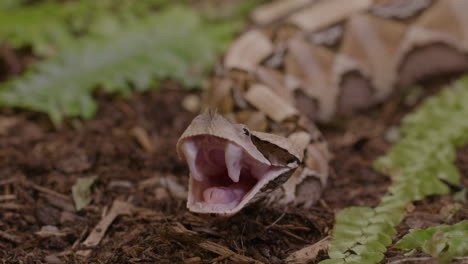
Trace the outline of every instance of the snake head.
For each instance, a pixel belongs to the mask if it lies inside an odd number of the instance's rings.
[[[227,120],[219,114],[207,111],[194,119],[177,142],[177,151],[180,158],[185,160],[190,170],[189,189],[187,204],[188,209],[193,212],[218,216],[230,216],[238,212],[247,205],[260,199],[286,181],[298,166],[302,158],[302,153],[295,151],[297,148],[294,143],[283,137],[249,130],[245,125],[232,123]]]

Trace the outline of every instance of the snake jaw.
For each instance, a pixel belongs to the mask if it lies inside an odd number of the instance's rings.
[[[241,146],[233,142],[226,139],[210,135],[199,135],[186,138],[180,143],[181,156],[186,160],[190,170],[189,193],[187,205],[190,211],[198,213],[207,213],[219,215],[228,216],[235,214],[249,203],[255,200],[257,196],[263,192],[262,188],[270,182],[275,180],[281,175],[291,170],[289,166],[278,166],[273,165],[265,159],[259,160],[252,156]]]
[[[291,141],[281,136],[253,131],[249,131],[245,125],[232,123],[220,115],[207,111],[193,119],[191,123],[178,140],[176,148],[180,158],[186,161],[190,170],[189,188],[187,206],[190,211],[198,213],[211,214],[217,216],[229,216],[235,214],[248,205],[264,197],[287,180],[299,165],[303,157]]]

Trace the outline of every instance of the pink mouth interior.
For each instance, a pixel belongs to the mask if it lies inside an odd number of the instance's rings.
[[[284,168],[269,165],[259,161],[250,156],[243,148],[232,142],[213,136],[204,135],[192,137],[183,142],[182,149],[192,175],[191,190],[189,200],[189,207],[192,205],[203,211],[225,211],[236,207],[263,178],[267,177]]]

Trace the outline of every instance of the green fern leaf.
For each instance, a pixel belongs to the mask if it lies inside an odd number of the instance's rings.
[[[14,47],[20,47],[32,45],[35,53],[42,55],[51,54],[51,43],[70,43],[72,38],[65,22],[67,17],[71,14],[67,4],[59,5],[50,1],[39,6],[31,5],[31,7],[13,8],[7,11],[3,11],[0,17],[0,40],[5,41]]]
[[[5,10],[0,17],[0,39],[17,48],[27,46],[32,46],[34,53],[40,55],[45,56],[53,54],[58,50],[70,45],[78,39],[88,35],[107,35],[115,33],[121,26],[130,21],[138,19],[139,17],[149,15],[152,8],[160,7],[169,2],[166,0],[140,0],[136,1],[130,0],[85,0],[65,2],[54,2],[48,1],[44,3],[25,6],[19,6],[20,1],[14,2],[7,0],[4,4],[0,5],[0,10]]]
[[[0,105],[20,107],[48,113],[54,123],[59,123],[64,116],[91,118],[96,110],[96,106],[91,96],[92,91],[99,85],[107,92],[125,95],[130,93],[129,82],[136,90],[143,91],[149,88],[152,80],[169,78],[177,80],[189,87],[200,86],[204,72],[214,63],[216,56],[226,45],[238,27],[239,23],[226,23],[206,24],[192,9],[181,7],[174,7],[159,11],[157,15],[131,24],[120,30],[119,34],[98,38],[88,39],[64,50],[51,59],[38,64],[22,77],[8,82],[0,86]]]
[[[420,200],[430,195],[439,195],[448,194],[450,190],[444,181],[454,184],[460,184],[460,176],[454,164],[456,156],[456,148],[468,143],[468,103],[468,76],[456,82],[437,96],[431,97],[413,113],[409,114],[403,121],[402,131],[403,137],[385,156],[377,160],[375,164],[376,169],[392,176],[393,182],[388,191],[376,208],[360,207],[347,208],[337,214],[333,235],[334,239],[329,246],[329,260],[322,261],[321,264],[336,263],[377,263],[383,259],[386,248],[392,244],[392,238],[396,233],[395,227],[404,219],[406,204],[413,201]],[[400,247],[409,249],[420,247],[425,251],[444,260],[458,256],[462,252],[466,252],[468,240],[461,239],[457,236],[448,240],[444,237],[434,240],[438,229],[429,229],[422,231],[414,231],[405,239],[398,243]],[[432,242],[426,242],[430,236]],[[447,228],[444,232],[449,232]]]
[[[412,230],[394,245],[395,247],[404,250],[411,250],[419,248],[425,252],[438,259],[440,264],[451,263],[452,258],[467,256],[468,254],[468,221],[466,220],[451,226],[442,225],[425,229],[414,229]]]

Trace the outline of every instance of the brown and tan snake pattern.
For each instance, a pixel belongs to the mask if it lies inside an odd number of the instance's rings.
[[[405,89],[422,80],[444,74],[462,72],[468,70],[468,0],[283,0],[270,3],[255,10],[251,17],[254,24],[236,39],[218,66],[204,97],[205,108],[212,109],[197,117],[182,135],[177,145],[179,156],[187,161],[191,172],[187,207],[193,212],[227,216],[237,213],[247,205],[260,200],[282,204],[291,204],[309,207],[318,200],[327,181],[330,154],[314,123],[329,121],[338,116],[346,116],[366,109],[386,99],[397,89]]]

